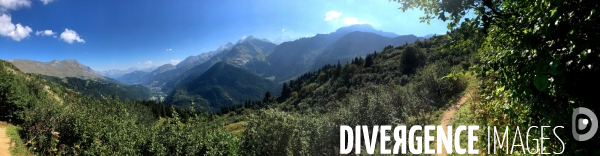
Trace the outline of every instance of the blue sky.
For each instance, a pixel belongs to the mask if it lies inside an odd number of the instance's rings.
[[[203,1],[193,0],[106,0],[99,1],[79,0],[0,0],[0,59],[27,59],[47,62],[52,60],[75,59],[95,70],[124,69],[135,67],[141,68],[162,65],[166,63],[176,63],[190,56],[213,50],[228,42],[236,43],[241,37],[248,35],[273,41],[280,39],[305,37],[332,32],[339,28],[353,24],[366,23],[370,24],[376,29],[403,35],[412,34],[419,36],[446,32],[446,24],[438,20],[431,21],[430,25],[418,21],[423,12],[418,10],[403,12],[397,9],[400,4],[386,0],[347,0],[333,1],[311,0],[248,1],[230,0],[207,0]]]

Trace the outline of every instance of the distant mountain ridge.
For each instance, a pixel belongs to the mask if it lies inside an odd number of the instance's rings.
[[[137,82],[150,87],[164,87],[163,91],[168,92],[181,83],[186,82],[200,75],[215,63],[222,61],[266,77],[272,77],[278,81],[290,79],[309,70],[308,67],[313,65],[315,60],[325,48],[347,34],[357,31],[373,33],[385,37],[399,37],[397,34],[374,29],[371,25],[365,24],[359,24],[340,28],[334,32],[327,34],[318,34],[314,37],[302,38],[292,41],[285,42],[278,45],[266,39],[258,39],[251,35],[242,37],[234,44],[230,42],[221,46],[216,50],[200,54],[196,56],[190,56],[178,64],[174,70],[169,71],[156,75],[145,75],[138,81],[130,79],[140,76],[130,76],[119,80],[129,79],[126,83]],[[331,59],[337,60],[335,57]]]
[[[367,24],[357,24],[355,25],[348,26],[346,27],[342,27],[336,30],[334,33],[339,34],[346,34],[357,31],[362,32],[368,32],[373,33],[384,37],[393,38],[398,37],[400,36],[396,34],[391,32],[386,32],[379,30],[374,29],[371,25]]]
[[[379,50],[388,45],[399,45],[408,43],[412,43],[419,39],[424,39],[414,36],[416,35],[407,35],[399,36],[392,38],[382,36],[372,33],[356,31],[347,34],[341,38],[337,41],[327,46],[310,67],[307,67],[306,72],[311,71],[317,70],[325,65],[330,64],[335,64],[339,61],[343,63],[348,62],[357,57],[363,57],[374,52],[375,51]]]
[[[91,68],[80,63],[76,60],[62,60],[60,61],[54,60],[50,62],[42,62],[30,60],[9,60],[7,61],[13,64],[22,71],[26,73],[32,73],[63,78],[66,77],[74,77],[86,79],[105,79],[104,77],[98,74],[93,70]]]
[[[159,86],[153,85],[156,87],[163,87],[163,92],[169,92],[180,84],[188,82],[201,75],[207,70],[214,64],[218,62],[224,62],[239,68],[242,68],[248,70],[252,70],[252,68],[248,68],[247,65],[250,64],[258,66],[264,66],[266,57],[272,52],[277,45],[267,40],[254,38],[253,36],[246,36],[239,40],[230,50],[224,51],[214,56],[208,60],[203,63],[192,68],[180,74],[172,79],[164,79],[165,85],[163,86]]]
[[[229,41],[227,44],[221,46],[217,49],[216,50],[203,53],[200,54],[196,56],[190,56],[185,59],[178,64],[176,66],[177,69],[185,69],[185,70],[193,68],[195,66],[205,62],[217,54],[224,51],[229,50],[235,45]]]
[[[371,26],[366,23],[361,25],[354,25],[341,28],[332,33],[326,34],[319,34],[313,37],[307,38],[303,38],[289,42],[285,42],[276,47],[273,53],[266,58],[272,68],[264,71],[266,77],[274,77],[276,82],[288,81],[303,73],[318,69],[323,65],[340,61],[344,62],[355,57],[364,57],[366,54],[379,49],[387,45],[397,45],[407,43],[411,43],[419,39],[424,39],[411,35],[400,36],[393,33],[376,30]]]
[[[158,80],[166,79],[170,79],[169,74],[163,74],[163,73],[171,71],[177,68],[175,67],[177,66],[170,64],[164,64],[153,71],[143,76],[141,80],[142,84],[147,84],[150,86],[155,86],[158,84],[164,84],[164,82]]]
[[[132,67],[128,69],[125,70],[113,69],[102,71],[97,71],[95,72],[103,76],[113,78],[118,78],[126,74],[137,71],[150,72],[159,67],[157,66],[153,66],[155,67],[143,68],[141,69],[136,67]]]
[[[167,93],[179,85],[190,81],[199,76],[212,66],[214,63],[223,61],[234,66],[247,70],[263,77],[273,79],[277,82],[285,81],[294,78],[300,74],[310,71],[314,67],[333,61],[345,61],[359,56],[364,57],[367,53],[381,48],[388,44],[397,45],[408,42],[412,43],[418,38],[413,35],[400,36],[394,33],[387,32],[376,30],[370,25],[364,24],[362,25],[354,25],[341,28],[329,34],[319,34],[313,37],[302,38],[277,45],[265,39],[259,39],[252,36],[245,36],[238,40],[232,47],[230,43],[220,47],[223,51],[213,55],[212,57],[197,65],[191,68],[187,69],[180,63],[175,70],[170,71],[154,76],[156,78],[148,78],[141,83],[150,87],[161,87],[162,91]],[[370,44],[349,44],[343,45],[355,50],[341,56],[339,50],[335,53],[322,54],[325,49],[348,34],[356,31],[372,34],[371,36],[380,36],[368,38],[375,40],[371,41],[359,38],[364,36],[356,36],[355,43],[366,42]],[[400,37],[404,39],[392,39],[389,37]],[[373,42],[375,41],[386,41],[381,43]],[[333,57],[325,59],[319,57]],[[335,50],[329,50],[336,52],[335,48],[329,48]],[[187,57],[191,59],[196,57]]]
[[[148,74],[148,72],[140,71],[136,71],[129,73],[125,74],[118,78],[116,79],[119,81],[126,84],[139,84],[143,83],[141,81],[144,77],[144,76]]]
[[[206,52],[195,56],[190,56],[176,65],[171,67],[170,65],[164,65],[152,71],[145,73],[141,73],[141,72],[125,74],[116,79],[122,82],[128,84],[142,84],[146,86],[153,87],[161,87],[167,82],[173,79],[192,68],[201,64],[209,60],[214,56],[223,52],[229,50],[234,46],[233,43],[229,42],[213,51]]]

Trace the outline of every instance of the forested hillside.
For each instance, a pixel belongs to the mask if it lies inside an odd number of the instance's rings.
[[[445,75],[466,70],[473,62],[473,56],[471,51],[452,51],[440,52],[440,45],[445,42],[444,37],[438,37],[432,40],[419,41],[414,44],[399,46],[386,46],[382,51],[370,54],[363,58],[358,57],[346,64],[326,65],[317,71],[304,74],[298,78],[285,83],[282,89],[281,96],[269,98],[262,101],[268,103],[267,108],[249,116],[246,129],[243,134],[242,148],[248,149],[248,154],[263,155],[335,155],[339,150],[339,125],[420,125],[433,124],[437,118],[434,112],[443,108],[466,88],[467,83],[463,77],[450,78]],[[222,110],[223,115],[233,110],[237,113],[244,113],[245,108],[256,108],[256,102],[248,101],[241,106]]]
[[[80,94],[44,79],[37,75],[30,75],[23,73],[11,63],[4,61],[0,61],[0,102],[0,120],[21,126],[21,138],[26,141],[26,148],[39,155],[100,155],[104,154],[117,155],[136,155],[140,154],[171,155],[173,147],[186,147],[187,150],[176,149],[187,153],[206,154],[222,153],[231,147],[224,143],[213,144],[214,140],[232,138],[231,134],[207,125],[207,119],[199,112],[166,106],[161,104],[147,101],[135,101],[123,100],[117,97],[102,99]],[[190,123],[183,127],[179,124],[184,121]],[[189,138],[188,142],[180,138]]]
[[[113,96],[117,96],[122,99],[135,100],[147,100],[151,98],[150,90],[146,87],[139,85],[127,85],[115,83],[116,82],[97,80],[89,80],[71,77],[61,78],[49,76],[41,75],[30,75],[33,76],[38,76],[51,82],[55,83],[73,91],[92,96],[101,99],[105,98],[109,98]]]
[[[254,100],[262,98],[266,92],[280,92],[279,88],[277,84],[271,80],[267,80],[259,76],[224,62],[218,62],[200,76],[188,82],[177,87],[174,91],[165,101],[166,103],[178,106],[187,106],[194,102],[198,108],[202,108],[206,111],[212,112],[219,109],[224,106],[229,106],[249,99]]]

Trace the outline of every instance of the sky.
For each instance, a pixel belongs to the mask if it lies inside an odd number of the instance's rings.
[[[401,11],[399,3],[386,0],[333,0],[329,1],[315,0],[279,0],[275,1],[261,0],[202,0],[103,0],[99,1],[79,0],[0,0],[0,59],[6,60],[17,59],[25,59],[46,62],[54,60],[74,59],[98,71],[113,69],[126,69],[131,67],[144,68],[163,65],[167,63],[176,64],[191,55],[196,55],[213,50],[229,42],[236,43],[241,37],[251,35],[257,38],[264,38],[274,42],[330,33],[341,27],[357,24],[370,24],[376,29],[403,35],[412,34],[418,36],[424,36],[430,34],[445,34],[447,24],[435,19],[429,24],[420,22],[419,17],[423,16],[422,11],[416,10]]]

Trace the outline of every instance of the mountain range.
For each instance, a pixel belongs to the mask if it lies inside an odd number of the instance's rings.
[[[411,35],[399,36],[392,38],[381,36],[384,35],[392,36],[388,33],[382,33],[373,29],[365,29],[366,26],[359,25],[357,29],[362,31],[350,31],[350,27],[342,28],[335,32],[330,34],[320,34],[310,38],[305,38],[290,42],[286,42],[279,45],[271,55],[267,59],[270,63],[271,69],[264,71],[266,77],[273,77],[275,81],[280,82],[286,81],[296,77],[303,73],[316,70],[326,64],[332,64],[338,61],[345,62],[357,57],[364,57],[368,53],[378,50],[387,45],[398,45],[407,43],[411,43],[421,38]]]
[[[400,36],[393,33],[376,30],[371,26],[365,24],[363,25],[355,25],[341,28],[332,33],[318,35],[287,42],[277,45],[266,40],[248,36],[241,39],[235,44],[228,49],[226,48],[222,51],[217,51],[210,59],[198,61],[198,65],[188,69],[182,69],[178,67],[176,70],[167,72],[160,74],[166,76],[153,76],[156,78],[146,78],[140,83],[149,86],[162,88],[162,92],[170,92],[179,85],[190,81],[199,76],[217,62],[223,61],[236,67],[245,69],[263,77],[279,82],[287,81],[301,74],[318,68],[322,65],[339,61],[345,62],[357,57],[364,57],[367,53],[377,50],[386,45],[396,45],[415,42],[418,39],[424,39],[411,35]],[[358,31],[364,33],[354,33]]]
[[[183,83],[189,82],[199,76],[207,70],[214,64],[218,62],[224,62],[232,65],[236,67],[245,69],[249,71],[253,71],[255,73],[255,68],[249,68],[256,66],[264,68],[266,63],[265,59],[273,50],[277,45],[274,44],[265,40],[257,39],[251,36],[249,36],[242,39],[235,44],[230,50],[221,52],[217,54],[210,59],[182,73],[171,79],[163,79],[165,83],[161,86],[153,86],[156,87],[161,87],[163,92],[171,92],[174,88]]]
[[[112,80],[110,77],[120,76],[116,78],[120,83],[129,84],[140,84],[150,88],[157,89],[168,95],[165,102],[177,105],[189,105],[192,101],[208,109],[213,109],[246,100],[259,98],[267,91],[277,91],[278,88],[272,88],[273,84],[284,82],[297,77],[304,73],[315,71],[327,64],[345,63],[359,57],[363,57],[388,45],[398,45],[411,43],[425,38],[412,35],[400,35],[375,29],[368,24],[344,27],[328,34],[318,34],[312,37],[307,37],[285,42],[278,45],[265,39],[260,39],[253,36],[245,36],[234,44],[230,42],[219,47],[215,50],[188,57],[177,65],[165,64],[152,70],[132,68],[125,70],[112,70],[96,72],[74,60],[54,61],[47,63],[22,60],[10,60],[22,71],[58,77],[75,77],[87,79],[101,78]]]

